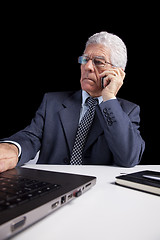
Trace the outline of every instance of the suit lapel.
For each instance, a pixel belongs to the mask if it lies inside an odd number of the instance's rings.
[[[80,112],[82,99],[82,95],[81,91],[77,91],[79,92],[75,92],[72,96],[69,97],[62,103],[63,107],[59,112],[60,118],[66,138],[69,148],[71,155],[72,150],[75,140],[75,138],[79,122]],[[85,145],[84,151],[86,151],[93,143],[97,139],[99,135],[103,133],[103,130],[100,124],[97,114],[95,114],[95,118],[94,118],[92,126]]]
[[[75,139],[75,137],[78,125],[80,113],[82,99],[82,95],[81,91],[77,91],[79,92],[76,92],[65,100],[62,104],[63,105],[63,109],[59,112],[60,117],[63,128],[68,144],[70,152],[71,153]]]

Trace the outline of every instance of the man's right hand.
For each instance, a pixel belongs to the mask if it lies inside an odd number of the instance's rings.
[[[17,164],[18,160],[18,150],[17,146],[13,145],[15,144],[7,143],[0,143],[0,172],[3,172],[9,169],[10,169],[14,168]]]

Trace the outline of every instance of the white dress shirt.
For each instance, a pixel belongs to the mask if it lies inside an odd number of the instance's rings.
[[[90,107],[86,104],[86,100],[89,96],[90,98],[90,96],[86,91],[82,90],[82,105],[80,113],[79,124],[81,120],[84,115],[88,109]],[[100,97],[97,98],[100,105],[101,102],[103,102],[103,99],[101,95]]]

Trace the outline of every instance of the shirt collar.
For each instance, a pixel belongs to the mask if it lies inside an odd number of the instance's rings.
[[[88,97],[90,97],[90,96],[86,91],[82,90],[82,106],[85,105],[85,102]],[[99,104],[103,101],[103,100],[102,96],[98,97],[97,97]]]

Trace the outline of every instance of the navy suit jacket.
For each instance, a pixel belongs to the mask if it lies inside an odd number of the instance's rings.
[[[22,148],[22,153],[18,164],[21,165],[34,158],[38,150],[40,150],[39,158],[37,163],[44,164],[69,164],[71,154],[79,121],[82,98],[82,94],[81,90],[76,92],[58,92],[45,94],[42,102],[35,116],[30,125],[23,130],[15,134],[8,139],[19,143]],[[110,165],[115,165],[125,167],[131,167],[139,163],[144,149],[144,142],[141,137],[138,129],[139,127],[140,119],[139,115],[140,109],[138,105],[122,99],[115,99],[110,101],[102,102],[100,105],[96,106],[96,113],[85,147],[83,157],[83,164]]]

